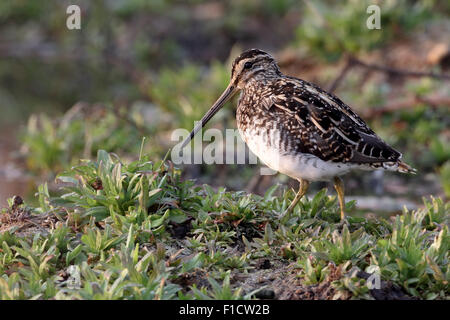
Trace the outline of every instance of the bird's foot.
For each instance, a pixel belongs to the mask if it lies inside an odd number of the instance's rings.
[[[348,227],[350,226],[350,224],[345,216],[344,216],[339,223],[338,225],[337,223],[337,229],[341,231],[343,230],[344,225]]]
[[[294,210],[295,206],[297,205],[298,201],[297,197],[296,197],[285,211],[280,214],[279,217],[280,221],[282,219],[289,219],[289,218]]]
[[[283,212],[278,215],[278,217],[281,221],[281,219],[289,218],[292,212],[293,211],[288,209],[290,208],[287,209]]]

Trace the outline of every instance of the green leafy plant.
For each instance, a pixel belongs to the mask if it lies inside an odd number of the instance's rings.
[[[307,1],[304,9],[306,13],[296,31],[296,43],[307,48],[311,55],[332,61],[337,60],[344,53],[350,53],[354,54],[371,50],[382,45],[387,41],[395,37],[399,30],[411,31],[418,25],[429,19],[432,6],[429,2],[418,2],[412,5],[407,0],[401,1],[388,1],[377,4],[382,8],[381,21],[383,31],[367,29],[366,22],[369,16],[366,12],[367,8],[375,3],[368,1],[351,1],[351,6],[346,2],[340,2],[336,3]]]
[[[151,133],[153,129],[133,120],[142,118],[143,109],[138,106],[131,108],[115,108],[97,105],[91,106],[77,104],[60,118],[52,119],[44,114],[30,116],[27,126],[20,136],[23,143],[22,154],[25,158],[28,168],[35,173],[51,175],[66,169],[71,165],[76,163],[80,157],[91,158],[100,147],[108,151],[122,153],[138,152],[139,145],[129,145],[130,139],[138,140],[142,134]]]
[[[246,278],[255,272],[255,263],[262,258],[286,266],[294,266],[291,271],[304,286],[332,285],[336,292],[335,298],[373,298],[365,280],[358,277],[354,270],[377,269],[383,281],[389,280],[402,288],[407,295],[430,299],[446,299],[448,295],[449,267],[448,203],[438,198],[425,199],[423,208],[398,215],[394,222],[361,218],[348,218],[348,226],[339,227],[339,209],[334,196],[327,196],[323,190],[310,199],[304,198],[287,220],[278,218],[294,195],[292,191],[282,192],[280,197],[274,196],[275,186],[263,196],[249,195],[244,192],[230,192],[222,188],[215,190],[208,185],[196,186],[193,181],[183,181],[178,170],[170,162],[160,161],[153,162],[142,153],[137,161],[126,163],[113,154],[100,150],[96,160],[86,160],[57,176],[61,189],[58,195],[51,194],[45,184],[38,189],[38,207],[22,203],[15,210],[26,210],[29,222],[44,216],[53,219],[53,224],[43,226],[33,232],[23,233],[24,224],[0,231],[0,299],[253,299],[262,286],[250,287],[250,293],[244,292],[239,281],[233,281],[234,273]],[[2,209],[0,227],[8,223],[14,201],[10,199],[10,208]],[[80,270],[78,287],[69,286],[73,269]]]

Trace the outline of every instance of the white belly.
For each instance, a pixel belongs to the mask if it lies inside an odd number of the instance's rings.
[[[249,148],[265,165],[274,170],[298,180],[303,179],[310,181],[328,181],[336,177],[344,174],[357,167],[356,165],[351,165],[320,160],[321,159],[311,154],[289,154],[275,147],[280,143],[275,143],[278,138],[276,133],[270,136],[272,143],[268,143],[267,138],[261,135],[253,134],[248,131],[244,132],[240,131],[241,137],[245,141]]]

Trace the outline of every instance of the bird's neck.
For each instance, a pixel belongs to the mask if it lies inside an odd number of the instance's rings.
[[[283,76],[280,72],[265,70],[264,72],[260,72],[255,74],[252,78],[248,80],[244,88],[244,92],[245,91],[251,90],[258,87],[263,87],[268,85],[279,79]]]

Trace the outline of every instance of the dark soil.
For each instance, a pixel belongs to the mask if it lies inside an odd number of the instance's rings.
[[[381,280],[381,289],[374,289],[370,290],[370,293],[375,300],[414,300],[416,299],[405,294],[405,293],[400,287],[390,282]],[[359,277],[366,280],[370,277],[370,274],[363,271],[361,271],[356,275]]]
[[[0,233],[7,232],[15,232],[15,235],[24,236],[38,232],[47,233],[49,228],[54,228],[57,218],[51,213],[39,215],[33,215],[28,207],[24,206],[23,203],[22,197],[18,196],[14,196],[12,206],[2,213],[0,213]]]
[[[190,216],[185,222],[181,223],[170,222],[169,225],[168,231],[171,235],[173,237],[177,239],[183,239],[187,236],[188,236],[192,228],[191,220],[192,222],[193,218],[191,217]]]
[[[197,271],[182,274],[178,278],[171,280],[171,282],[180,285],[182,288],[183,292],[185,292],[189,291],[191,286],[196,285],[197,288],[205,287],[209,287],[210,286],[207,280],[206,279],[206,273],[200,270],[195,270]]]
[[[296,263],[288,263],[282,260],[274,260],[262,259],[255,262],[255,270],[247,275],[235,273],[235,284],[243,288],[247,294],[259,288],[263,288],[255,294],[255,298],[264,299],[289,300],[349,300],[353,295],[349,292],[341,292],[337,295],[338,291],[333,287],[332,282],[338,280],[344,276],[339,268],[329,265],[331,271],[328,277],[322,283],[311,285],[304,284],[304,279],[299,277],[300,271]],[[370,291],[371,296],[376,300],[413,300],[414,298],[408,295],[399,287],[387,281],[381,281],[381,289],[374,289]],[[356,276],[367,280],[370,274],[360,271]]]

